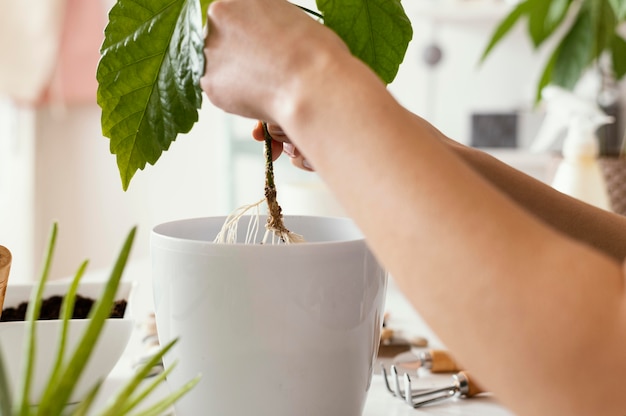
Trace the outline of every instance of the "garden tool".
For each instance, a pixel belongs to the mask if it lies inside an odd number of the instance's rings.
[[[413,408],[417,408],[425,405],[455,397],[470,398],[485,392],[470,376],[465,370],[452,375],[450,383],[444,386],[436,388],[431,388],[413,389],[410,374],[404,374],[403,380],[404,388],[400,387],[399,377],[395,366],[391,366],[391,375],[393,383],[393,388],[389,383],[386,369],[383,365],[382,369],[384,380],[387,390],[394,396],[404,400]]]
[[[438,373],[457,372],[462,370],[450,353],[444,350],[430,349],[430,350],[420,352],[416,357],[412,355],[411,359],[407,359],[402,356],[396,356],[395,365],[405,370],[418,370],[420,367],[426,369],[433,373]]]
[[[2,315],[2,311],[6,290],[8,283],[9,273],[11,265],[12,257],[10,252],[5,246],[0,246],[0,316]]]

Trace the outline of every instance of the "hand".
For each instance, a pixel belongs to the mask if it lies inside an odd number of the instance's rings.
[[[201,81],[202,88],[213,103],[226,111],[251,118],[278,123],[281,112],[289,111],[295,99],[293,91],[307,81],[307,74],[313,73],[321,76],[317,62],[328,62],[329,54],[349,53],[345,45],[335,33],[310,17],[297,7],[284,0],[218,0],[211,3],[208,13],[208,28],[204,50],[206,61],[205,74]]]
[[[276,160],[283,152],[289,156],[293,165],[300,168],[308,171],[312,171],[314,170],[311,164],[304,157],[297,148],[292,144],[287,136],[281,128],[277,124],[268,124],[268,131],[273,138],[272,145],[272,152],[273,160]],[[253,138],[258,141],[263,141],[265,140],[262,122],[258,122],[252,133]]]

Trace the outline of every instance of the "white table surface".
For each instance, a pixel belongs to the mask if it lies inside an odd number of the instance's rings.
[[[450,399],[434,404],[414,409],[403,401],[391,395],[386,389],[382,375],[374,373],[363,416],[407,416],[430,415],[489,416],[514,416],[512,412],[501,405],[493,395],[487,394],[469,399]],[[443,348],[442,344],[414,310],[390,279],[387,293],[386,310],[389,314],[388,325],[396,330],[400,330],[408,336],[415,335],[426,337],[429,342],[428,348]],[[144,350],[141,339],[143,335],[138,328],[132,336],[126,351],[103,385],[95,405],[96,409],[108,400],[132,374],[134,361]],[[132,312],[138,320],[152,312],[152,295],[148,261],[139,261],[128,265],[125,277],[137,281],[138,285],[132,300]],[[414,388],[442,387],[449,384],[450,375],[431,374],[426,371],[419,373],[419,377],[413,378]],[[163,384],[153,394],[147,403],[153,402],[168,393],[167,387]]]

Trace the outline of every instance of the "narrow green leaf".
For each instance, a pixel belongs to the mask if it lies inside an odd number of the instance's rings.
[[[147,409],[134,415],[135,416],[156,416],[160,415],[183,396],[188,392],[195,387],[200,380],[200,375],[185,384],[181,388],[167,396],[163,399]]]
[[[9,389],[9,383],[8,378],[6,374],[4,361],[3,356],[1,349],[0,350],[0,416],[11,416],[12,406],[13,401]]]
[[[128,402],[132,394],[146,377],[155,365],[160,362],[163,356],[174,346],[178,339],[174,339],[164,346],[159,349],[156,354],[151,357],[135,374],[132,379],[128,381],[107,406],[105,410],[104,409],[100,416],[116,416],[119,409],[125,406]]]
[[[62,374],[57,385],[53,386],[56,400],[50,406],[50,414],[55,415],[60,413],[71,395],[77,382],[85,367],[98,340],[106,320],[109,316],[115,297],[132,245],[137,228],[133,228],[127,237],[105,286],[104,291],[94,304],[88,317],[90,321],[82,336],[69,361],[64,367]]]
[[[543,88],[550,84],[554,67],[557,57],[559,54],[559,48],[557,47],[553,52],[546,64],[544,68],[541,76],[538,83],[535,98],[535,104],[537,104],[541,101],[542,97],[541,95]]]
[[[72,416],[87,416],[99,392],[102,385],[102,380],[101,382],[96,383],[81,402],[78,405],[72,413]]]
[[[593,59],[594,45],[594,38],[592,34],[593,26],[591,12],[586,8],[582,8],[576,20],[559,45],[557,54],[552,73],[551,81],[555,84],[570,90],[574,88],[576,84]]]
[[[498,43],[506,36],[519,20],[523,16],[529,12],[529,1],[525,0],[516,5],[506,17],[501,21],[492,34],[479,62],[484,62],[487,57]]]
[[[110,152],[116,155],[123,188],[127,188],[136,171],[145,167],[146,163],[154,164],[180,133],[188,132],[198,119],[198,110],[202,100],[200,82],[204,67],[202,23],[200,4],[199,0],[118,0],[110,12],[97,73],[98,86],[97,101],[102,109],[101,125],[104,135],[110,138]]]
[[[84,261],[80,266],[75,275],[64,298],[60,313],[61,327],[55,362],[52,372],[48,381],[48,385],[55,386],[59,381],[64,360],[67,340],[67,335],[69,328],[69,323],[72,318],[73,314],[76,297],[80,280],[84,274],[89,261]],[[56,400],[53,389],[46,389],[43,394],[38,407],[39,414],[48,414],[50,404]]]
[[[177,366],[177,362],[174,362],[169,368],[159,374],[149,383],[147,387],[140,391],[139,393],[133,392],[133,396],[129,397],[122,410],[124,414],[128,414],[140,404],[163,382],[164,382],[169,375]]]
[[[17,399],[14,403],[14,406],[19,406],[13,410],[15,415],[28,415],[30,406],[30,392],[35,364],[36,346],[36,323],[39,317],[41,308],[43,293],[48,279],[55,250],[58,227],[57,223],[53,223],[49,238],[48,245],[44,257],[43,269],[37,286],[32,292],[29,300],[26,317],[25,334],[25,348],[22,365],[23,369],[22,373],[22,382],[18,389]]]
[[[611,42],[611,46],[612,66],[616,79],[619,80],[626,75],[626,42],[619,34],[615,33],[613,41]]]
[[[324,24],[336,32],[346,43],[353,54],[367,64],[387,84],[393,81],[403,60],[413,33],[411,23],[402,6],[400,0],[317,0],[317,5],[324,18]]]

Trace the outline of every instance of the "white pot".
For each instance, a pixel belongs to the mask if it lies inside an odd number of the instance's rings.
[[[288,229],[304,236],[306,243],[283,245],[215,244],[211,243],[224,221],[223,217],[192,219],[161,224],[154,229],[151,240],[156,320],[161,344],[178,337],[179,342],[163,361],[167,369],[177,360],[178,366],[167,379],[174,390],[200,373],[202,378],[199,384],[176,404],[177,416],[217,415],[222,416],[264,415],[281,416],[307,415],[326,416],[356,416],[362,413],[377,351],[382,320],[387,276],[367,247],[361,234],[349,219],[296,216],[284,219]],[[248,222],[244,219],[239,228],[241,242]]]
[[[124,299],[128,301],[124,318],[107,319],[89,360],[77,383],[68,403],[77,403],[83,400],[96,383],[105,379],[121,357],[130,339],[134,325],[130,312],[133,285],[132,281],[122,281],[119,286],[116,299]],[[39,403],[43,393],[47,387],[49,379],[55,363],[63,320],[54,320],[37,320],[36,325],[35,356],[30,400],[33,405]],[[0,322],[0,351],[3,355],[8,379],[15,381],[9,387],[14,395],[22,382],[27,324],[23,321]],[[4,308],[15,308],[23,302],[28,302],[36,283],[8,283]],[[91,320],[87,319],[70,319],[66,342],[66,360],[74,352]],[[105,287],[105,282],[90,282],[85,280],[79,284],[78,294],[94,300],[99,299]],[[43,299],[55,296],[66,296],[71,281],[48,281],[44,290]]]

